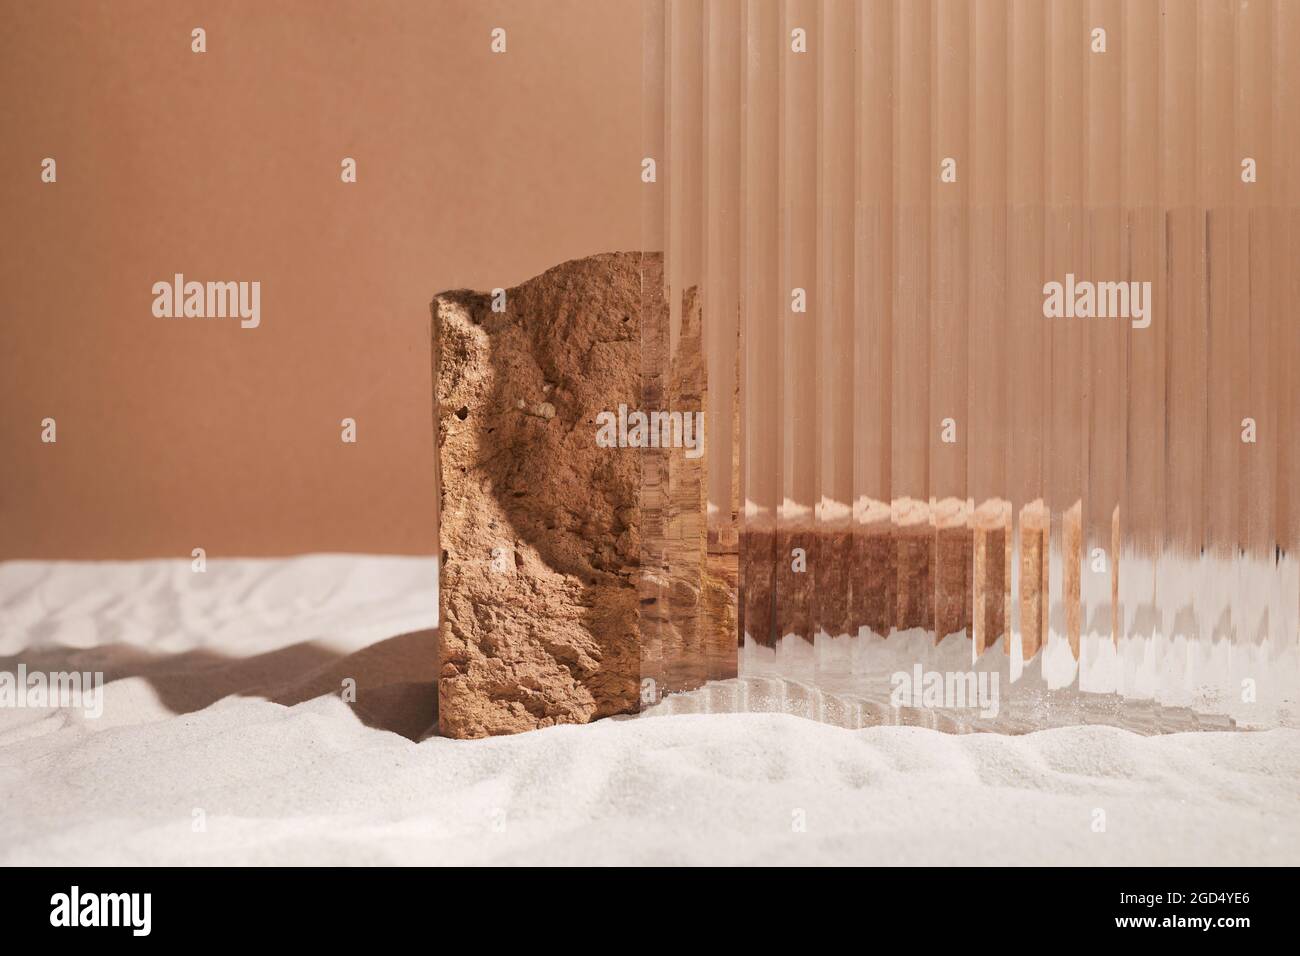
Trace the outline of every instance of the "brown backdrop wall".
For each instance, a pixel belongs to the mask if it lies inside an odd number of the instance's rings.
[[[300,2],[159,3],[2,3],[0,130],[0,559],[185,556],[201,545],[210,556],[332,551],[433,553],[435,517],[427,302],[441,288],[509,286],[571,257],[640,246],[641,9],[637,0]],[[179,272],[196,281],[261,281],[261,326],[243,330],[235,320],[155,318],[151,286]],[[358,160],[358,183],[340,182],[342,158]],[[490,30],[507,30],[507,53],[490,52]],[[339,440],[344,417],[358,421],[356,445]],[[190,52],[194,27],[207,30],[207,53]],[[57,444],[41,443],[41,421],[57,421]],[[57,160],[57,183],[40,181],[45,157]]]

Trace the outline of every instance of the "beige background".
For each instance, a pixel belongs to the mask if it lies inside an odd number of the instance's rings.
[[[441,288],[510,286],[568,258],[640,245],[641,10],[636,0],[200,3],[25,3],[0,3],[0,211],[0,559],[184,556],[200,545],[211,555],[270,555],[309,551],[433,553],[435,512],[427,302]],[[262,327],[244,331],[236,321],[153,318],[151,285],[180,271],[189,279],[262,282]],[[488,32],[498,25],[508,30],[508,53],[492,55]],[[58,160],[58,184],[40,182],[40,163],[47,155]],[[340,418],[358,419],[358,444],[340,442]],[[359,183],[340,183],[340,160],[357,158]],[[41,444],[40,421],[57,419],[58,444]],[[207,53],[190,52],[190,30],[207,29]]]

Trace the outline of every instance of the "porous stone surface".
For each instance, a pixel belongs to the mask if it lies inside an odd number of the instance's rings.
[[[440,483],[441,606],[438,691],[440,732],[461,739],[518,732],[563,723],[577,723],[637,709],[641,657],[638,627],[641,456],[623,449],[600,448],[595,441],[598,413],[641,403],[641,286],[646,270],[663,272],[658,254],[611,253],[565,263],[506,292],[503,311],[494,311],[492,294],[466,291],[442,292],[432,304]]]

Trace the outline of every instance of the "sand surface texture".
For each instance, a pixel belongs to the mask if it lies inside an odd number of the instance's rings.
[[[281,561],[210,561],[206,575],[191,574],[188,562],[0,563],[0,670],[103,670],[104,715],[94,720],[75,710],[0,708],[0,864],[215,863],[1123,863],[1296,864],[1300,854],[1300,730],[1143,736],[1105,726],[1067,727],[1018,736],[947,734],[919,727],[839,728],[780,713],[722,713],[622,718],[477,741],[426,737],[434,722],[434,561],[406,558],[313,556]],[[346,677],[358,684],[355,705],[339,699]]]

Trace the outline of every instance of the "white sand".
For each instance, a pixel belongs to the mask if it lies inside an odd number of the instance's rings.
[[[0,671],[102,669],[109,676],[101,719],[72,710],[0,709],[0,863],[725,863],[1300,863],[1300,730],[1141,736],[1107,727],[1070,727],[1021,736],[949,735],[910,726],[847,730],[780,714],[684,715],[610,721],[485,741],[422,740],[432,718],[433,562],[421,559],[317,556],[286,561],[210,562],[207,575],[191,575],[188,562],[0,564]],[[355,709],[336,696],[347,676],[359,684]],[[1102,810],[1106,831],[1093,831]]]

